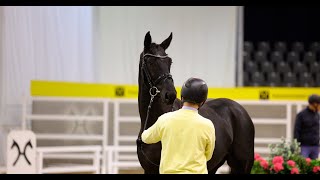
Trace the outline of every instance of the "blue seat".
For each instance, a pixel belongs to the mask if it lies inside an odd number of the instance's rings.
[[[315,86],[318,87],[320,86],[320,73],[318,72],[315,76]]]
[[[307,66],[304,64],[300,62],[296,62],[298,63],[293,64],[293,72],[297,73],[301,73],[308,72]]]
[[[298,80],[299,86],[304,87],[309,87],[313,86],[314,82],[313,83],[313,79],[310,73],[306,72],[302,72],[304,73],[299,73],[298,76]]]
[[[248,41],[245,41],[244,44],[244,51],[250,53],[252,53],[254,51],[254,47],[252,42]]]
[[[265,73],[269,73],[273,71],[274,71],[274,67],[272,63],[268,61],[263,61],[265,62],[260,63],[260,67],[262,72]]]
[[[291,50],[297,53],[300,53],[304,51],[304,43],[300,42],[294,42],[291,47],[292,47]]]
[[[320,66],[318,62],[314,62],[310,64],[309,67],[309,72],[312,73],[316,73],[320,71]]]
[[[258,71],[258,66],[255,62],[251,61],[248,61],[244,63],[244,67],[242,68],[244,68],[244,72],[253,72]]]
[[[279,41],[277,42],[275,42],[274,45],[274,50],[279,52],[284,53],[287,51],[287,44],[285,42]]]
[[[284,75],[283,78],[283,85],[285,86],[292,87],[297,86],[297,78],[295,74],[291,72],[288,72],[283,74]]]
[[[259,63],[266,61],[267,61],[267,56],[265,52],[261,51],[256,51],[254,55],[254,61],[257,62],[261,62]]]
[[[251,61],[251,54],[245,51],[243,53],[243,61],[246,62]]]
[[[287,55],[287,60],[286,61],[291,64],[293,64],[300,61],[300,57],[299,57],[298,53],[294,52],[295,51],[290,51]]]
[[[265,82],[265,79],[263,73],[262,73],[258,71],[254,72],[251,74],[252,86],[263,86]]]
[[[249,74],[251,73],[245,72],[243,74],[243,85],[245,86],[249,86],[250,84],[250,79]]]
[[[271,48],[270,47],[270,46],[269,42],[263,41],[262,41],[258,43],[258,51],[261,51],[267,53],[269,52]]]
[[[314,52],[310,51],[309,52],[305,52],[303,59],[303,62],[307,64],[312,64],[310,63],[316,62],[316,54]]]
[[[277,72],[282,73],[286,73],[291,71],[291,69],[288,63],[283,61],[278,62],[276,64],[276,68]]]
[[[284,61],[283,55],[282,52],[278,51],[273,51],[271,54],[270,58],[271,62],[275,63],[280,61]]]
[[[315,53],[319,53],[320,51],[320,43],[318,42],[315,42],[311,43],[309,50]]]
[[[267,84],[265,85],[269,86],[276,87],[281,85],[281,81],[280,74],[276,72],[271,72],[267,74]]]

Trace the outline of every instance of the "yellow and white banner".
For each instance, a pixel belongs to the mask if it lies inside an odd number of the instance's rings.
[[[42,81],[38,80],[32,80],[31,83],[31,96],[46,96],[69,97],[79,97],[102,98],[138,98],[138,85],[112,84],[79,83],[75,82]],[[320,88],[305,88],[297,87],[293,88],[285,87],[250,87],[228,88],[218,88],[210,87],[209,90],[208,98],[229,98],[235,100],[291,100],[295,101],[300,100],[304,101],[307,100],[309,95],[314,94],[320,94]],[[180,93],[181,87],[175,87],[178,93],[177,97],[180,97]]]

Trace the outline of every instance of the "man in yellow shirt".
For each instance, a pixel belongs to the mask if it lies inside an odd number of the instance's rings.
[[[215,128],[211,120],[205,118],[198,114],[198,110],[205,102],[207,98],[208,90],[207,84],[203,80],[196,78],[189,78],[184,84],[181,91],[181,99],[183,103],[183,108],[173,112],[166,113],[160,116],[154,125],[153,125],[142,133],[142,141],[147,144],[158,143],[160,140],[162,144],[160,167],[160,174],[176,174],[180,173],[185,174],[208,174],[207,163],[211,158],[215,147]]]

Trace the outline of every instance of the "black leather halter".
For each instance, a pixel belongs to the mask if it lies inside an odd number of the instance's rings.
[[[163,80],[168,79],[166,78],[171,78],[172,80],[172,75],[169,73],[165,73],[161,75],[154,81],[153,81],[149,71],[146,65],[146,59],[145,57],[149,56],[163,59],[166,58],[168,58],[168,56],[165,56],[155,55],[147,53],[145,55],[143,52],[142,61],[142,67],[141,67],[147,78],[148,83],[151,89],[152,88],[156,88],[155,86],[160,82]]]
[[[168,57],[169,56],[165,56],[155,55],[147,53],[145,55],[143,52],[142,61],[142,67],[141,65],[142,72],[144,72],[146,76],[150,90],[149,88],[149,93],[151,97],[148,107],[146,118],[143,131],[146,130],[146,127],[149,117],[150,110],[154,99],[160,92],[156,86],[157,84],[166,79],[172,78],[172,75],[169,73],[165,73],[161,75],[154,81],[153,81],[149,71],[146,64],[146,59],[145,57],[149,56],[163,59]],[[140,149],[143,155],[147,160],[147,161],[156,166],[160,166],[159,165],[151,161],[146,155],[142,149],[142,145],[141,144],[144,142],[141,140],[141,136],[139,136],[137,140],[138,144],[139,145],[140,145]]]
[[[163,59],[168,57],[169,56],[165,56],[155,55],[147,53],[145,55],[143,52],[142,61],[142,70],[145,74],[146,75],[149,86],[150,86],[149,93],[151,97],[150,102],[148,108],[146,119],[144,126],[144,131],[146,129],[146,125],[148,121],[149,117],[149,113],[151,108],[152,102],[153,104],[154,97],[156,97],[160,92],[156,86],[158,83],[166,79],[171,78],[172,80],[172,75],[169,73],[165,73],[161,75],[154,81],[153,81],[149,71],[146,65],[146,61],[145,57],[148,56],[159,58]]]

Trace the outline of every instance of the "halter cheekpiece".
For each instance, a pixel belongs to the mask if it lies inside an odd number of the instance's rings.
[[[168,58],[168,56],[155,55],[148,53],[144,54],[143,52],[142,61],[142,67],[141,65],[142,72],[144,72],[146,76],[150,90],[149,88],[149,93],[151,97],[148,107],[146,118],[143,131],[146,130],[146,127],[149,117],[150,110],[154,99],[160,92],[156,86],[157,84],[166,79],[172,78],[172,75],[169,73],[165,73],[161,75],[154,81],[153,81],[149,71],[146,65],[146,61],[145,57],[149,56],[157,58],[162,58],[160,59]],[[140,144],[141,151],[147,160],[148,161],[152,164],[156,166],[160,166],[159,165],[153,162],[147,157],[142,149],[142,147]],[[139,136],[137,141],[144,142],[141,140],[141,136]]]

